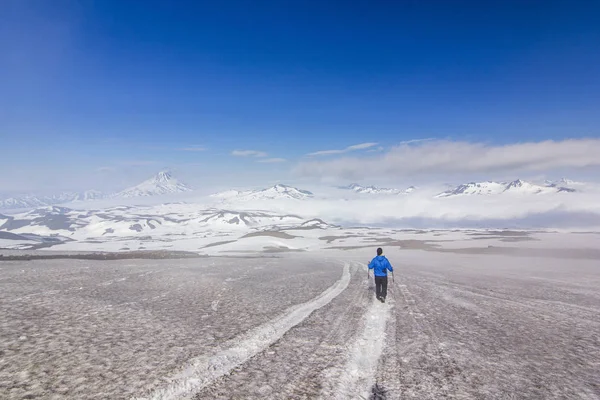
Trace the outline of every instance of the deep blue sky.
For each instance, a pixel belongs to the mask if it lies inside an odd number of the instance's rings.
[[[440,138],[497,144],[600,136],[600,3],[593,1],[308,1],[292,2],[270,1],[59,1],[5,0],[0,3],[0,145],[3,149],[0,168],[16,171],[13,180],[0,176],[0,186],[17,189],[16,180],[33,179],[34,170],[57,171],[75,180],[100,169],[105,173],[141,166],[146,169],[193,164],[204,172],[212,167],[235,176],[241,167],[258,175],[274,167],[285,169],[309,152],[341,148],[358,143],[375,142],[386,148],[407,139]],[[287,163],[257,164],[255,158],[230,156],[234,149],[264,151],[269,157],[286,158]],[[205,147],[206,151],[181,151],[190,147]]]

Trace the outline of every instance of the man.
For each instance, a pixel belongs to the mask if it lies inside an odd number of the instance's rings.
[[[369,263],[368,268],[374,270],[375,281],[376,287],[376,298],[384,304],[387,292],[387,270],[393,271],[393,269],[386,257],[382,255],[383,251],[382,248],[377,248],[377,256],[373,258],[371,262]]]

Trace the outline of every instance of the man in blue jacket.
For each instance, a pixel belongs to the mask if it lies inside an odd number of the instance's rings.
[[[376,287],[376,298],[384,304],[387,292],[387,270],[394,271],[390,263],[385,256],[382,255],[383,251],[382,248],[377,248],[377,256],[373,258],[371,262],[369,263],[368,268],[374,270],[375,281]]]

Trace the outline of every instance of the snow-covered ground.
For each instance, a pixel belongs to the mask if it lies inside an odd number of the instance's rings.
[[[553,185],[543,193],[520,181],[493,195],[477,191],[441,197],[425,188],[395,193],[373,187],[366,191],[335,189],[341,198],[281,185],[266,189],[230,191],[199,199],[166,175],[143,184],[144,193],[156,192],[170,201],[158,204],[155,195],[114,198],[0,215],[0,399],[127,398],[131,399],[228,398],[282,399],[299,398],[437,399],[442,398],[600,399],[599,362],[600,264],[598,192],[588,186],[574,191],[557,191]],[[368,279],[365,265],[380,245],[396,268],[386,304],[374,301],[373,278]],[[431,229],[441,224],[452,229]],[[163,259],[176,256],[196,258]]]
[[[399,189],[354,184],[339,187],[323,184],[310,184],[301,188],[279,184],[264,188],[237,188],[225,187],[211,192],[210,188],[192,189],[181,182],[168,171],[164,171],[138,185],[117,193],[104,195],[91,191],[86,195],[65,194],[47,197],[27,197],[0,203],[0,214],[21,214],[32,208],[58,204],[66,208],[110,215],[112,210],[127,206],[131,214],[145,213],[159,215],[161,211],[184,214],[189,214],[199,210],[246,211],[260,210],[273,213],[298,215],[306,219],[318,218],[335,225],[400,226],[410,228],[510,228],[529,229],[548,228],[600,230],[600,185],[593,182],[577,182],[566,179],[542,182],[517,179],[509,182],[471,182],[455,186],[428,184]],[[6,216],[0,215],[0,231],[2,220]],[[159,204],[171,210],[162,210]]]
[[[323,398],[356,398],[417,399],[461,398],[600,399],[598,367],[600,360],[600,253],[597,233],[567,233],[500,231],[398,231],[390,229],[346,228],[298,229],[262,232],[225,244],[212,246],[213,256],[198,259],[94,261],[72,260],[2,261],[0,269],[0,399],[138,398],[249,398],[256,399]],[[365,264],[381,245],[395,268],[385,305],[374,300],[372,273],[368,279]],[[306,251],[289,251],[295,246]]]

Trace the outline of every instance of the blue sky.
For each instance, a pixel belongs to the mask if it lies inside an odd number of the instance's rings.
[[[532,153],[547,151],[542,158],[564,157],[556,166],[539,163],[524,169],[538,172],[545,168],[594,168],[593,154],[600,132],[600,4],[589,1],[471,1],[447,2],[386,1],[326,2],[227,1],[219,2],[30,1],[11,0],[0,2],[0,122],[1,169],[12,173],[0,175],[0,189],[7,191],[45,189],[55,186],[93,186],[122,185],[168,166],[199,182],[240,183],[291,179],[356,178],[368,181],[397,175],[398,162],[360,175],[339,163],[358,164],[385,156],[409,158],[397,145],[414,139],[444,140],[457,154],[472,145],[495,149],[517,143],[530,143]],[[587,139],[574,150],[565,143],[567,139]],[[419,153],[431,141],[408,144]],[[561,148],[534,144],[554,140]],[[473,175],[473,166],[457,171]],[[306,156],[324,150],[343,150]],[[347,147],[374,142],[373,146]],[[589,161],[575,164],[573,158]],[[250,176],[240,180],[241,171]]]

